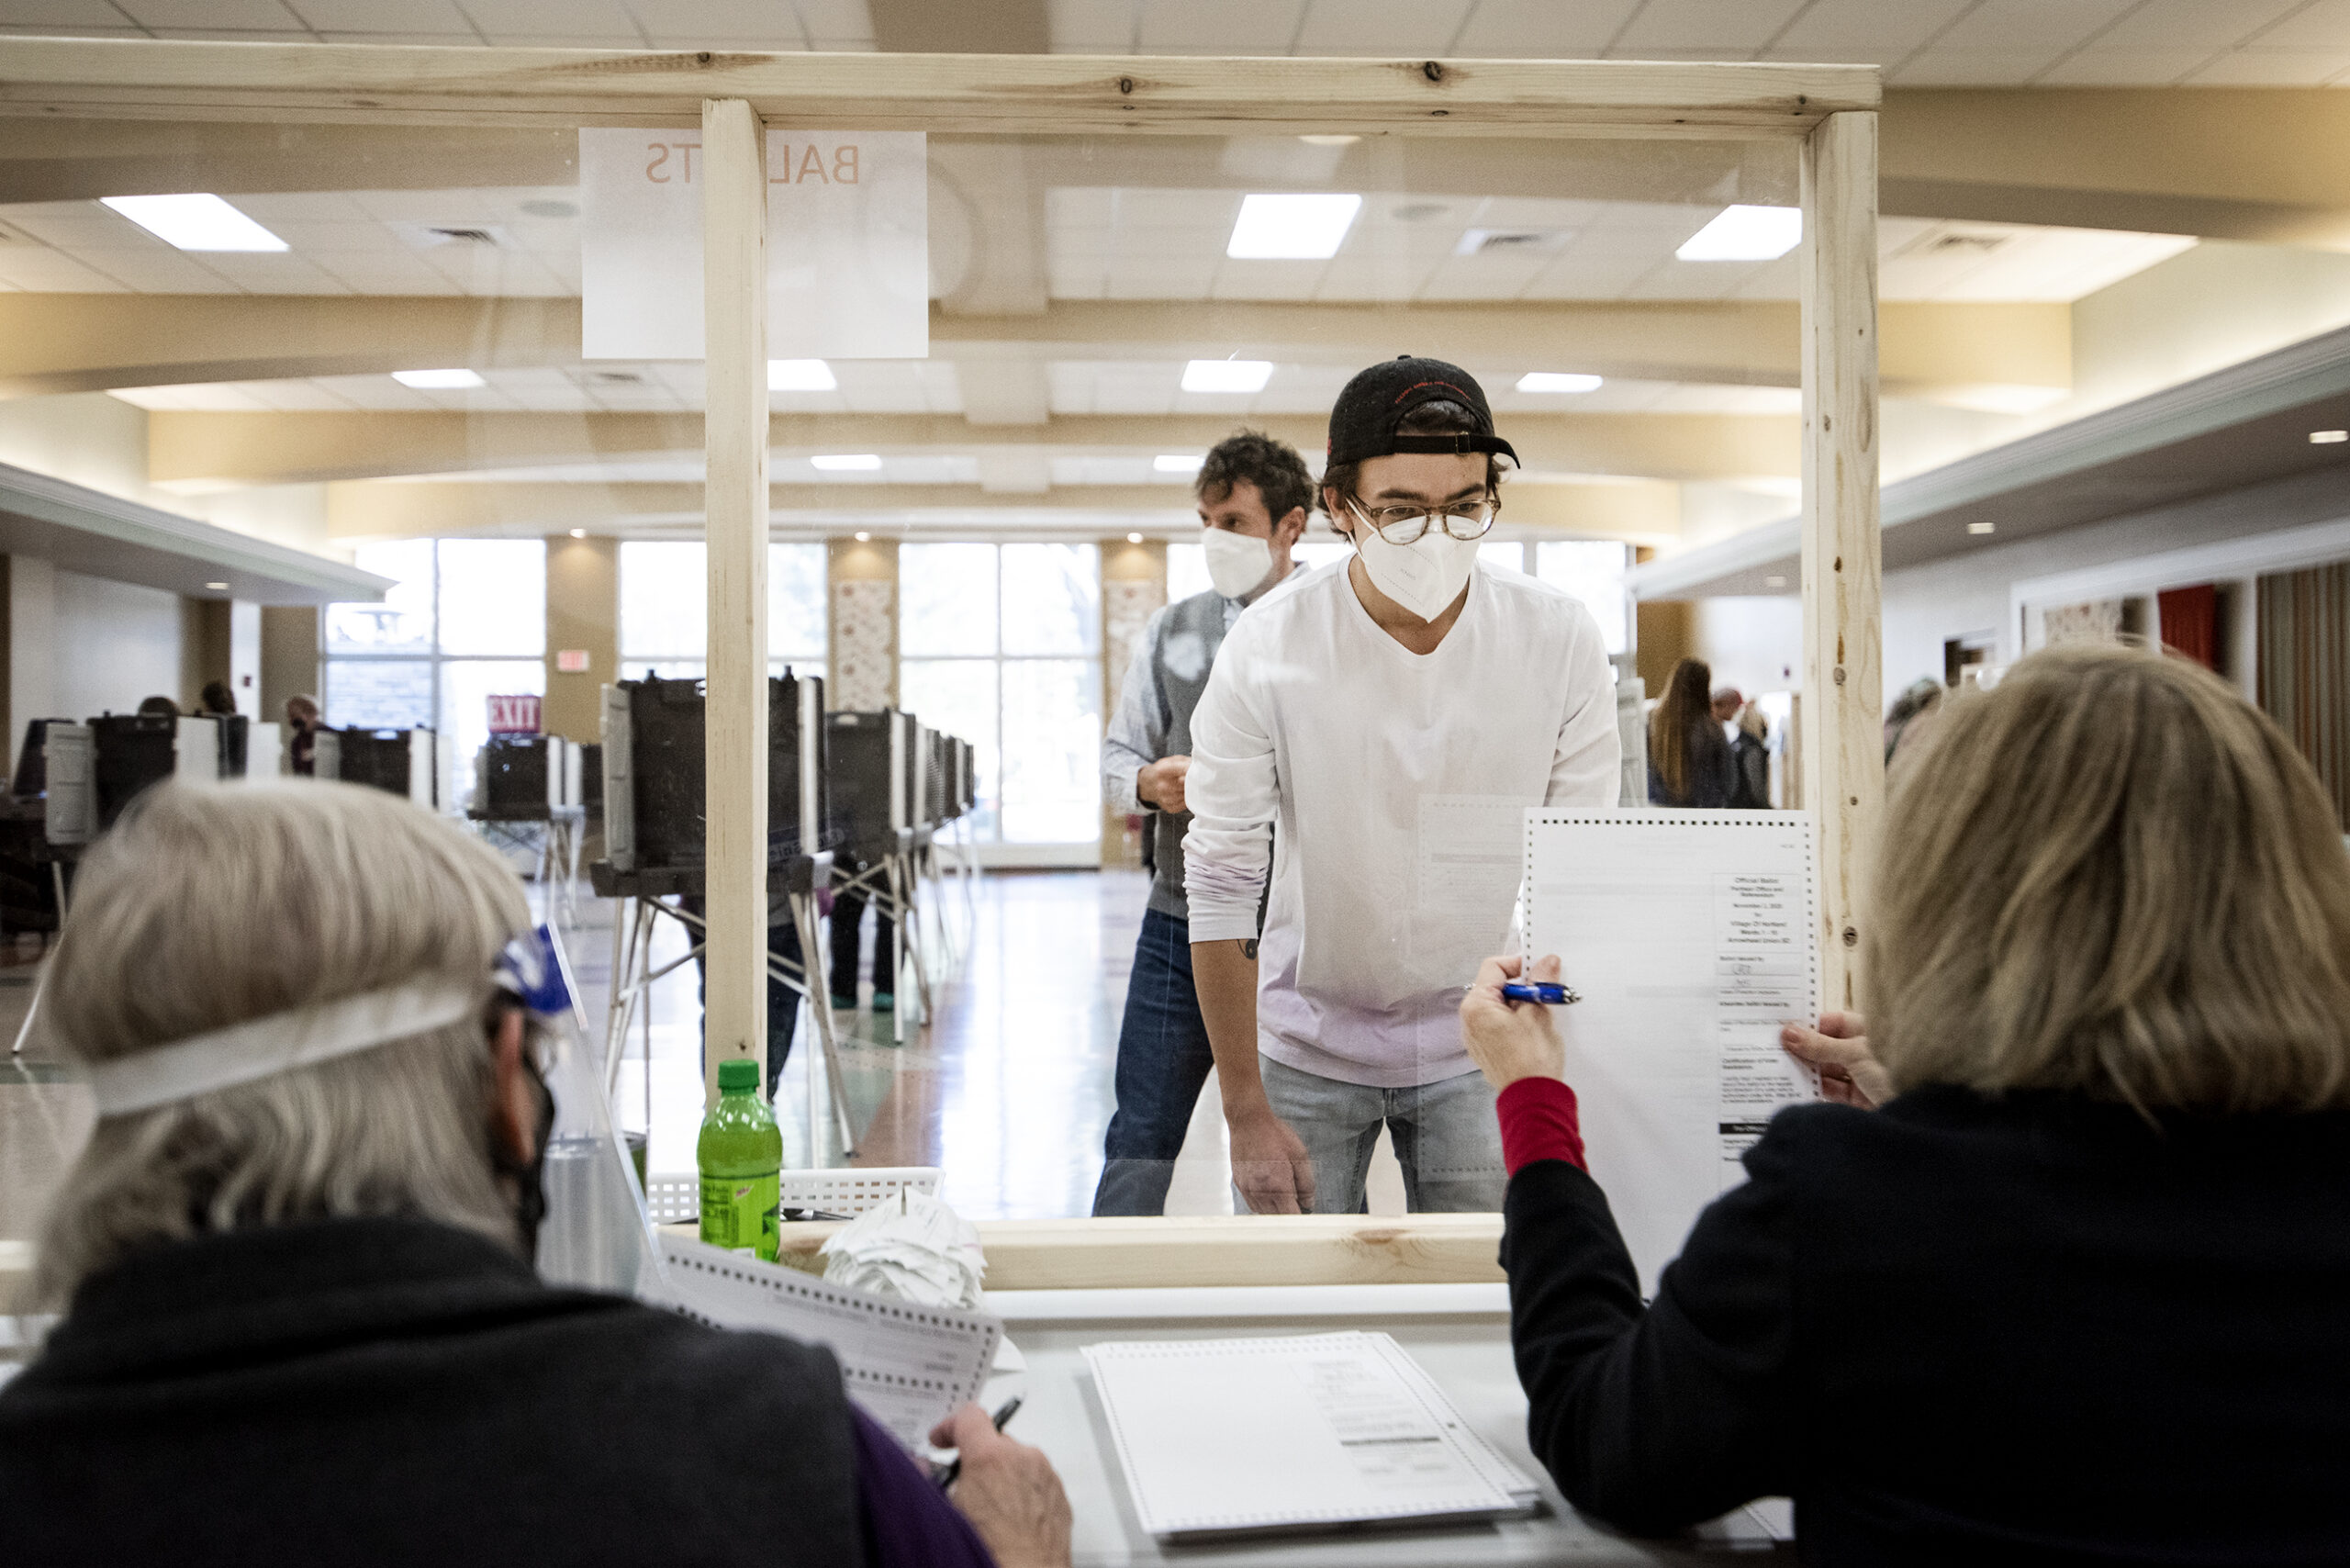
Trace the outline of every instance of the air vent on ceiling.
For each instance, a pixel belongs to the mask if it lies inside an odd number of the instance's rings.
[[[442,242],[488,246],[495,246],[499,242],[490,230],[476,228],[452,228],[431,227],[426,232],[439,237]]]
[[[1408,223],[1425,222],[1445,215],[1451,210],[1448,204],[1438,202],[1412,202],[1400,205],[1392,209],[1391,216],[1397,221]]]
[[[618,386],[641,386],[644,384],[644,378],[641,373],[630,371],[598,370],[590,373],[590,378],[599,385]]]
[[[1994,251],[2005,244],[2009,236],[1993,234],[1967,233],[1951,233],[1937,238],[1928,248],[1930,254],[1952,255],[1965,253],[1985,254]]]
[[[1555,251],[1562,248],[1572,236],[1565,230],[1471,229],[1465,231],[1454,252],[1460,256],[1502,253],[1524,253]]]
[[[502,227],[492,224],[436,224],[409,220],[394,220],[388,224],[412,250],[424,250],[443,247],[483,249],[501,249],[509,247],[509,237]]]

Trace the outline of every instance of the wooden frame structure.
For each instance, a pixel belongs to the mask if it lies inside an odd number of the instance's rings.
[[[832,127],[1015,135],[1350,134],[1793,140],[1800,143],[1804,521],[1802,750],[1808,802],[1820,813],[1822,988],[1830,1005],[1850,1005],[1861,924],[1860,875],[1882,801],[1875,247],[1878,73],[1872,67],[1753,63],[877,55],[408,48],[18,39],[0,41],[0,121],[11,117],[474,126],[700,126],[707,161],[709,664],[710,1031],[722,1048],[764,1057],[764,563],[767,411],[760,252],[765,189],[758,127],[768,117]],[[1095,1235],[1114,1269],[1062,1269],[1069,1282],[1193,1282],[1203,1255],[1198,1223],[1168,1228],[1162,1269],[1132,1260],[1136,1237],[1057,1221],[1077,1248]],[[1419,1225],[1443,1257],[1460,1238],[1426,1222],[1336,1222],[1307,1217],[1332,1283],[1359,1277],[1345,1260],[1408,1248]],[[1369,1250],[1328,1243],[1333,1223],[1385,1238]],[[1259,1249],[1270,1220],[1230,1221]],[[1396,1278],[1383,1262],[1360,1277]]]

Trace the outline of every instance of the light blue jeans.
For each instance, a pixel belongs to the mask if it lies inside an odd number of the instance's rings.
[[[1315,1213],[1349,1214],[1365,1212],[1367,1170],[1382,1124],[1391,1129],[1411,1212],[1498,1212],[1506,1185],[1494,1092],[1477,1071],[1412,1088],[1381,1089],[1325,1078],[1260,1057],[1262,1079],[1272,1108],[1304,1140],[1315,1168]]]

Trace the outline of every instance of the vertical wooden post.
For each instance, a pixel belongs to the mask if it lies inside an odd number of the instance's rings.
[[[1803,521],[1804,680],[1800,721],[1805,800],[1817,812],[1820,855],[1822,1001],[1831,1010],[1854,1006],[1863,873],[1874,851],[1883,800],[1881,595],[1881,542],[1878,498],[1877,207],[1878,123],[1874,112],[1841,112],[1825,118],[1807,137],[1800,154],[1804,234],[1799,256],[1804,401]]]
[[[763,126],[745,100],[703,101],[702,174],[706,355],[706,516],[708,623],[705,712],[707,848],[706,1098],[715,1100],[717,1066],[723,1058],[748,1057],[765,1067],[767,1047],[768,719],[766,624],[768,508],[765,154]]]

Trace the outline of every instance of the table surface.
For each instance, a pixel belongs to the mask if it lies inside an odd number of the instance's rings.
[[[1223,1568],[1312,1568],[1465,1565],[1719,1563],[1722,1552],[1790,1554],[1785,1505],[1752,1505],[1674,1542],[1630,1540],[1583,1519],[1566,1505],[1526,1445],[1527,1406],[1510,1358],[1505,1286],[1473,1284],[1045,1291],[992,1294],[985,1305],[1004,1318],[1007,1335],[1025,1361],[1025,1372],[1000,1372],[982,1399],[992,1409],[1016,1392],[1025,1402],[1007,1430],[1050,1456],[1069,1495],[1075,1519],[1074,1559],[1081,1566],[1193,1562]],[[1203,1338],[1349,1329],[1390,1333],[1443,1388],[1467,1423],[1541,1483],[1545,1509],[1534,1519],[1461,1527],[1292,1537],[1206,1546],[1163,1547],[1140,1529],[1080,1350],[1105,1340]]]

